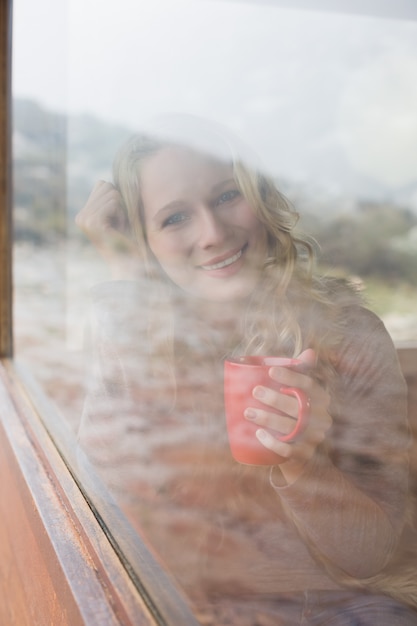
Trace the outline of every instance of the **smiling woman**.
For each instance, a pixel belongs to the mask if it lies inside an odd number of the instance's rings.
[[[94,241],[96,228],[107,234],[107,259],[118,256],[115,242],[124,236],[135,261],[128,281],[98,285],[94,292],[96,320],[94,336],[98,374],[87,400],[79,435],[80,442],[135,527],[157,553],[206,624],[254,624],[298,623],[308,611],[310,625],[325,617],[340,625],[346,614],[367,624],[382,623],[414,624],[413,590],[397,598],[389,584],[396,578],[383,569],[395,554],[405,523],[408,445],[405,387],[391,342],[380,320],[364,307],[357,294],[343,282],[312,276],[312,249],[308,241],[292,234],[298,216],[270,179],[225,130],[221,154],[206,150],[206,135],[221,136],[221,127],[204,120],[172,116],[175,140],[166,125],[162,134],[136,135],[120,149],[114,164],[114,185],[105,182],[94,191],[76,221]],[[230,454],[223,408],[223,362],[229,356],[246,354],[298,357],[300,368],[271,367],[262,384],[250,389],[242,420],[255,424],[253,437],[270,452],[268,467],[235,463]],[[299,400],[287,391],[296,389],[309,413],[303,433],[287,441],[299,411]],[[124,224],[123,232],[108,225]]]
[[[202,299],[228,301],[244,300],[253,290],[259,276],[266,253],[266,232],[238,188],[233,176],[232,165],[223,164],[188,150],[173,147],[164,149],[147,160],[141,169],[142,199],[144,210],[144,221],[149,247],[155,258],[174,283]],[[218,282],[212,283],[215,278],[227,279],[222,290]]]

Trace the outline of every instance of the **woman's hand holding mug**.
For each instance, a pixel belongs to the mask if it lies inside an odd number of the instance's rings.
[[[314,367],[316,358],[313,350],[306,350],[296,359],[265,357],[242,357],[225,361],[225,404],[229,438],[232,454],[239,462],[258,465],[279,465],[282,473],[287,483],[293,482],[298,477],[307,461],[312,457],[317,447],[323,440],[331,424],[331,419],[327,409],[329,402],[329,395],[308,373]]]

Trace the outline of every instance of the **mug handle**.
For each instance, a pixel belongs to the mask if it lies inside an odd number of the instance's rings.
[[[280,389],[280,393],[293,396],[298,400],[298,411],[297,420],[294,429],[289,433],[285,435],[280,435],[276,438],[283,442],[291,442],[305,430],[310,412],[310,403],[307,394],[303,391],[294,387],[284,387]]]

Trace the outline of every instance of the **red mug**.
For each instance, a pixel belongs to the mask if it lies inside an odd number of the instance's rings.
[[[299,359],[283,357],[243,356],[226,360],[224,366],[224,394],[226,421],[230,447],[233,458],[240,463],[256,465],[275,465],[280,462],[280,458],[277,454],[266,448],[260,443],[255,434],[259,426],[244,417],[244,413],[247,408],[252,407],[265,409],[266,405],[255,399],[252,394],[254,388],[259,385],[275,389],[284,394],[297,397],[299,409],[297,419],[293,430],[285,435],[271,429],[266,429],[281,441],[288,442],[294,440],[305,428],[309,410],[307,395],[300,389],[293,387],[286,387],[272,379],[268,373],[271,367],[278,366],[303,371],[307,365]],[[269,406],[267,410],[280,414]]]

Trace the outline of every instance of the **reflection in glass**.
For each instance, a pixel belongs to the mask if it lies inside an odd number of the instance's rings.
[[[290,10],[247,3],[128,3],[118,8],[100,5],[101,35],[85,4],[69,1],[66,95],[58,105],[46,89],[26,88],[17,62],[15,86],[15,301],[16,353],[51,398],[119,507],[186,595],[202,624],[294,624],[310,611],[351,611],[365,618],[364,600],[355,583],[384,571],[378,587],[385,598],[371,599],[369,623],[384,623],[396,605],[406,625],[414,619],[388,595],[396,583],[405,588],[397,569],[384,570],[385,561],[394,550],[405,518],[407,436],[405,422],[405,390],[390,338],[376,317],[362,308],[360,294],[336,281],[309,281],[311,241],[305,231],[321,243],[320,268],[359,287],[397,340],[414,338],[417,225],[415,168],[417,39],[415,23]],[[223,361],[228,355],[263,354],[303,356],[306,371],[275,372],[285,386],[303,387],[311,406],[311,422],[300,441],[283,447],[275,438],[263,440],[274,447],[277,461],[273,468],[236,464],[230,453],[223,406]],[[256,415],[257,426],[287,431],[297,408],[280,393],[265,398],[288,416]],[[184,111],[186,116],[173,116],[150,127],[148,117],[168,111]],[[15,38],[20,56],[31,39]],[[42,49],[31,50],[35,75],[44,65],[33,62]],[[121,32],[124,46],[107,46]],[[211,126],[201,118],[215,119],[223,124]]]

